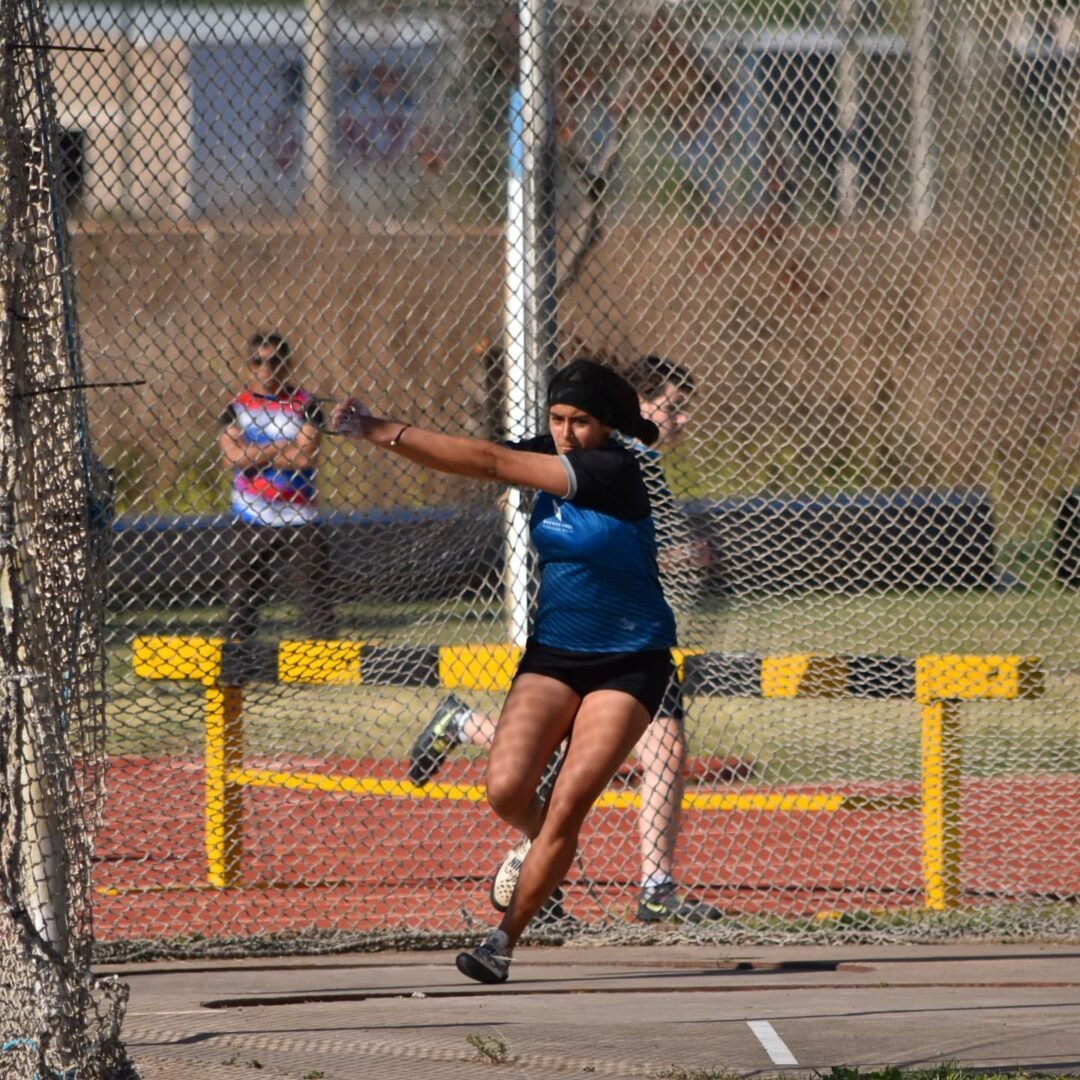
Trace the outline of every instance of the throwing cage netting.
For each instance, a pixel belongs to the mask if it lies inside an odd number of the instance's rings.
[[[569,2],[366,4],[311,0],[302,8],[58,4],[50,13],[58,108],[56,177],[71,214],[87,381],[116,384],[89,397],[86,418],[116,491],[106,598],[108,793],[91,873],[97,956],[345,949],[474,939],[491,921],[488,881],[513,840],[483,804],[483,745],[461,734],[423,777],[409,752],[450,693],[480,726],[498,711],[520,644],[529,591],[518,500],[331,436],[313,404],[274,422],[251,383],[253,335],[279,332],[291,346],[289,379],[325,405],[355,392],[376,412],[449,431],[495,436],[534,426],[547,371],[582,350],[624,365],[655,354],[692,374],[683,432],[660,456],[680,518],[664,565],[680,617],[686,787],[655,810],[641,753],[620,772],[588,823],[562,902],[569,919],[534,927],[533,940],[883,941],[1021,935],[1077,938],[1080,882],[1078,235],[1080,34],[1063,8],[999,4]],[[290,423],[317,443],[318,526],[237,524],[224,447],[282,440]],[[682,809],[674,873],[681,894],[713,904],[724,917],[696,924],[641,921],[637,901],[658,814]],[[16,398],[37,446],[67,437],[72,396]],[[71,479],[42,493],[82,514],[91,481],[70,451]],[[90,574],[87,537],[63,531],[67,576]],[[237,482],[248,491],[266,479],[250,457]],[[58,676],[75,663],[52,631]]]
[[[4,309],[0,364],[0,606],[3,642],[0,651],[0,892],[0,1076],[121,1077],[130,1072],[119,1034],[127,989],[91,973],[91,860],[93,832],[101,820],[105,747],[103,614],[108,520],[106,477],[92,455],[75,318],[71,256],[61,211],[54,100],[42,6],[32,3],[4,4],[0,81],[0,267]]]

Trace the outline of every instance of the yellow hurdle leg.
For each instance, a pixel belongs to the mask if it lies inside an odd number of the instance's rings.
[[[239,883],[242,859],[242,789],[228,777],[242,766],[242,713],[243,693],[241,687],[223,687],[208,685],[205,692],[205,793],[206,803],[205,836],[208,882],[211,887],[225,888]]]
[[[922,826],[923,843],[922,857],[927,909],[946,910],[957,905],[960,898],[960,866],[961,844],[959,815],[961,759],[959,723],[959,703],[952,701],[943,701],[921,706]]]

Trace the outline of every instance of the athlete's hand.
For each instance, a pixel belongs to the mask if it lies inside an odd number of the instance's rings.
[[[351,398],[346,401],[335,405],[331,415],[331,424],[332,430],[339,434],[355,437],[364,437],[366,433],[366,421],[371,419],[373,415],[370,411],[359,399]]]

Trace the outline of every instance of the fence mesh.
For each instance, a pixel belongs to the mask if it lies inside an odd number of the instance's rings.
[[[4,303],[0,353],[0,863],[0,1076],[125,1077],[131,1072],[119,1034],[128,991],[114,981],[97,979],[91,972],[91,859],[93,835],[102,815],[105,741],[103,618],[108,495],[105,472],[92,454],[78,345],[69,241],[59,210],[55,108],[43,6],[30,2],[3,5],[0,63],[0,284]]]
[[[556,919],[530,932],[621,940],[919,940],[964,935],[1077,937],[1080,887],[1080,635],[1080,565],[1077,28],[1064,8],[971,4],[620,2],[366,4],[310,0],[304,8],[57,4],[50,13],[58,103],[59,173],[72,224],[87,380],[146,384],[95,391],[87,416],[117,499],[106,595],[108,793],[93,868],[96,950],[104,957],[369,947],[469,938],[489,923],[488,881],[513,839],[483,805],[483,739],[514,664],[514,517],[499,494],[336,439],[325,430],[327,404],[355,392],[376,411],[448,431],[499,437],[517,397],[515,355],[541,366],[584,349],[626,366],[652,355],[686,370],[642,391],[669,426],[662,461],[678,515],[665,566],[679,612],[685,719],[660,725],[593,812]],[[513,331],[522,238],[506,225],[517,187],[515,136],[526,108],[551,119],[538,161],[553,160],[550,187],[526,172],[538,274],[530,295],[541,316],[524,337]],[[260,446],[301,439],[308,467],[285,467],[295,496],[270,526],[234,520],[233,497],[252,510],[273,463]],[[643,878],[673,869],[680,896],[716,918],[675,924],[638,905]],[[443,761],[409,752],[451,692],[465,727]],[[269,403],[254,354],[289,344],[288,396]],[[673,857],[668,819],[679,805],[682,823]]]

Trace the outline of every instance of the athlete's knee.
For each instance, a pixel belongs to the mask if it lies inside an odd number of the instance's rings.
[[[489,764],[486,780],[486,797],[491,808],[500,817],[509,822],[513,822],[525,816],[535,792],[522,777],[498,768],[493,769]]]

